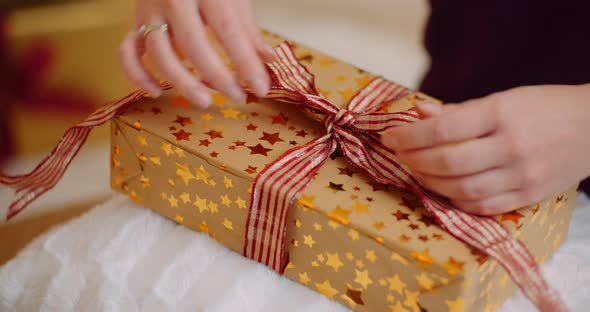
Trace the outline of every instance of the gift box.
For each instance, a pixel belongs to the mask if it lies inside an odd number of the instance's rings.
[[[516,290],[508,273],[494,260],[463,243],[441,227],[416,194],[379,183],[346,161],[342,152],[336,152],[325,162],[293,202],[286,218],[285,251],[280,270],[285,276],[357,311],[494,311]],[[192,107],[186,99],[171,90],[158,99],[140,98],[111,122],[111,151],[112,187],[160,214],[193,230],[206,233],[234,251],[245,254],[251,211],[249,206],[258,176],[286,152],[320,137],[326,132],[325,125],[310,117],[309,112],[280,101],[249,96],[246,103],[236,103],[215,92],[212,108],[200,111]],[[575,187],[568,191],[534,205],[495,217],[511,234],[525,244],[538,263],[543,263],[567,237],[569,221],[575,201]],[[299,44],[292,46],[295,54],[314,76],[317,89],[328,101],[342,107],[362,89],[374,81],[375,76]],[[416,101],[433,98],[398,86],[401,91],[396,99],[378,108],[382,112],[402,112],[412,107]],[[285,40],[271,33],[265,36],[275,46]]]
[[[117,48],[132,24],[133,13],[130,1],[106,0],[57,0],[53,1],[26,1],[27,7],[13,2],[13,8],[0,14],[0,31],[5,31],[7,45],[0,48],[5,50],[0,55],[9,58],[6,62],[14,66],[13,72],[0,71],[4,76],[0,78],[6,87],[10,86],[10,90],[6,91],[0,87],[0,92],[13,92],[19,94],[0,94],[4,105],[11,105],[5,116],[14,144],[14,151],[19,155],[47,152],[68,126],[82,119],[106,101],[123,96],[132,90],[118,61]],[[107,143],[109,134],[107,130],[102,130],[91,136],[90,142]]]

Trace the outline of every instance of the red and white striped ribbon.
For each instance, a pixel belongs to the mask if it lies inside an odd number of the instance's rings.
[[[408,89],[378,77],[356,94],[345,109],[340,109],[320,95],[315,85],[314,76],[299,62],[288,42],[276,47],[278,60],[267,66],[275,84],[267,97],[275,100],[293,104],[324,124],[327,130],[325,135],[306,144],[292,149],[270,164],[257,176],[254,182],[246,231],[246,238],[243,254],[281,272],[285,264],[284,241],[289,208],[302,190],[308,185],[312,177],[338,147],[350,163],[358,167],[379,183],[392,185],[415,193],[443,228],[455,237],[499,262],[528,297],[543,311],[566,311],[555,291],[548,286],[528,249],[519,241],[511,237],[509,232],[493,218],[470,215],[451,206],[448,201],[423,187],[397,159],[394,153],[380,143],[376,134],[388,128],[418,121],[418,115],[412,110],[395,113],[382,113],[376,112],[384,103],[409,94]],[[8,210],[7,219],[12,218],[57,184],[80,149],[92,129],[103,124],[122,112],[130,105],[147,95],[144,91],[138,91],[118,101],[110,103],[100,108],[86,119],[68,130],[54,148],[33,171],[27,174],[12,176],[0,174],[0,184],[16,188],[15,198]],[[170,89],[170,85],[162,85],[163,89]]]
[[[278,61],[268,66],[275,85],[267,97],[294,104],[312,114],[315,119],[323,121],[326,128],[327,134],[302,146],[291,149],[260,172],[254,182],[246,231],[244,255],[269,266],[280,272],[286,265],[285,243],[286,222],[289,208],[320,167],[338,147],[349,162],[361,169],[373,179],[382,184],[389,184],[410,191],[419,196],[425,206],[443,228],[456,238],[499,262],[528,297],[543,311],[564,311],[565,308],[556,292],[547,285],[537,264],[528,249],[519,241],[511,237],[510,232],[493,218],[471,215],[455,208],[445,199],[428,190],[412,176],[408,169],[399,163],[394,153],[381,144],[376,134],[388,128],[418,121],[418,116],[414,110],[395,113],[381,113],[375,112],[385,103],[407,95],[410,90],[381,78],[376,78],[360,91],[349,102],[346,109],[340,109],[321,96],[315,86],[314,77],[298,60],[288,43],[277,46]]]

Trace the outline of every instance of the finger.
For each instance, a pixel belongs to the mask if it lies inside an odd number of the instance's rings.
[[[208,82],[214,88],[222,92],[230,98],[236,101],[240,101],[245,100],[246,96],[237,80],[222,61],[210,43],[202,20],[198,13],[193,1],[170,1],[167,8],[169,16],[175,16],[171,23],[174,30],[175,42],[180,48],[191,63],[196,67],[202,78]]]
[[[226,0],[210,0],[206,1],[202,1],[202,15],[206,17],[208,23],[216,35],[236,67],[239,75],[258,96],[264,96],[268,93],[270,86],[270,79],[264,66],[240,21],[240,20],[235,8]]]
[[[447,177],[433,176],[415,173],[416,177],[426,186],[430,189],[453,200],[471,201],[480,200],[500,194],[514,189],[518,187],[518,181],[514,178],[513,171],[503,167],[497,169],[493,169],[472,175],[453,177]]]
[[[438,115],[443,112],[443,108],[442,105],[437,104],[429,102],[420,102],[415,105],[416,111],[418,112],[420,119],[425,119]]]
[[[457,208],[473,214],[482,215],[496,215],[515,210],[530,204],[524,200],[523,192],[518,190],[511,190],[513,191],[506,192],[481,200],[453,200],[452,202]]]
[[[254,13],[252,9],[251,0],[237,0],[236,2],[239,12],[241,12],[242,22],[259,56],[266,62],[272,62],[276,60],[276,55],[274,50],[263,38],[254,17]]]
[[[137,34],[134,32],[129,32],[120,45],[119,54],[120,61],[127,76],[136,86],[148,92],[154,97],[159,97],[162,92],[158,83],[145,68],[141,60],[141,54],[137,42]]]
[[[397,154],[400,160],[414,171],[425,174],[437,176],[460,176],[473,174],[500,166],[507,162],[509,157],[504,146],[502,138],[496,135],[465,141],[461,143],[440,146],[405,152],[398,152]]]
[[[461,107],[446,110],[441,114],[434,117],[404,126],[389,129],[387,139],[383,142],[388,147],[397,151],[403,151],[424,148],[449,143],[459,142],[465,140],[479,137],[487,134],[496,129],[496,120],[492,111],[492,106],[486,100],[477,100],[465,104]]]
[[[175,53],[171,45],[170,39],[167,33],[159,31],[152,31],[146,38],[146,45],[148,53],[152,56],[153,61],[155,65],[161,73],[169,82],[173,84],[178,91],[189,98],[195,104],[203,108],[209,106],[211,99],[208,89],[194,77],[182,64]]]

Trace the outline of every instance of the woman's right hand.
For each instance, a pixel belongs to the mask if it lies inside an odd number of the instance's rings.
[[[153,74],[148,71],[142,61],[142,56],[146,52],[158,72],[182,94],[197,106],[205,108],[211,103],[210,90],[202,83],[185,67],[175,51],[170,34],[173,33],[174,43],[197,70],[203,80],[207,81],[213,88],[222,92],[230,98],[239,101],[245,99],[245,94],[239,82],[243,81],[258,96],[266,95],[270,86],[270,79],[263,63],[274,60],[274,52],[271,46],[265,43],[255,22],[249,0],[137,0],[136,5],[136,28],[127,35],[120,47],[120,56],[123,67],[130,80],[138,86],[156,97],[161,94],[161,90]],[[219,57],[208,39],[205,25],[209,26],[221,44],[237,70],[237,77],[232,74]],[[144,38],[136,31],[143,25],[156,25],[166,23],[169,31],[152,31]]]

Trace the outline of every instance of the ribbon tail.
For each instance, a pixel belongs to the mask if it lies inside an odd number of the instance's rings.
[[[249,212],[246,227],[245,241],[243,253],[246,257],[253,259],[270,267],[277,271],[282,273],[286,264],[284,241],[286,233],[286,226],[289,208],[298,195],[309,183],[316,172],[326,161],[336,148],[335,142],[331,134],[327,134],[302,146],[291,149],[269,165],[258,175],[253,184]]]
[[[410,191],[419,196],[427,209],[444,229],[454,237],[475,249],[495,259],[508,273],[528,298],[542,311],[567,311],[559,296],[546,282],[538,265],[529,251],[519,240],[515,239],[503,225],[493,218],[471,215],[456,208],[445,199],[425,188],[419,181],[415,179],[407,169],[398,162],[394,153],[369,136],[364,136],[360,139],[345,132],[341,132],[339,136],[346,156],[352,163],[358,166],[370,176],[380,182],[394,185]]]
[[[455,237],[481,252],[493,258],[502,266],[528,298],[542,311],[566,311],[565,307],[556,291],[549,286],[545,280],[539,266],[534,259],[532,255],[522,242],[511,236],[508,230],[493,218],[471,215],[453,207],[445,200],[434,194],[419,190],[416,191],[429,211],[446,231]]]
[[[129,105],[144,97],[148,93],[141,91],[137,91],[120,100],[109,103],[101,107],[93,113],[85,120],[67,130],[58,143],[48,155],[43,159],[41,163],[28,174],[12,176],[0,173],[0,184],[6,185],[15,188],[15,198],[8,208],[6,220],[9,220],[22,211],[42,195],[56,186],[65,173],[71,162],[76,156],[83,145],[92,129],[105,123],[127,108]],[[171,87],[163,85],[164,90]]]

